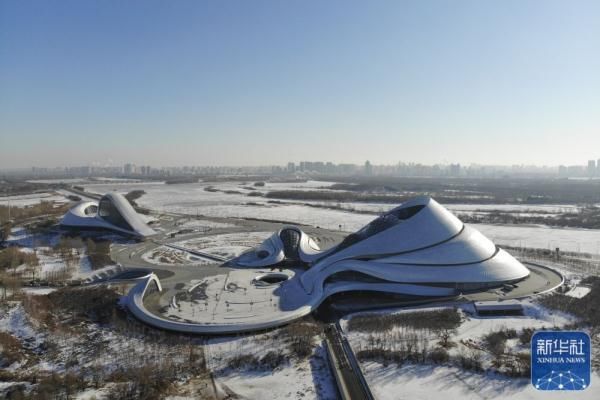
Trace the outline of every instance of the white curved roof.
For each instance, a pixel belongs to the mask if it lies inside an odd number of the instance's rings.
[[[460,233],[444,243],[417,251],[408,252],[381,258],[378,258],[378,262],[402,264],[451,264],[472,263],[487,259],[493,256],[498,248],[491,241],[477,230],[469,226],[465,226]]]
[[[350,235],[339,245],[324,252],[318,252],[309,246],[309,237],[297,228],[291,228],[301,232],[299,259],[309,267],[299,279],[307,293],[321,290],[328,277],[340,272],[353,271],[396,284],[492,284],[518,280],[528,276],[529,270],[509,254],[495,246],[492,242],[473,227],[466,226],[450,212],[430,197],[422,196],[408,201],[377,218],[356,233]],[[281,230],[273,235],[254,251],[246,253],[237,260],[238,264],[250,266],[269,266],[285,261],[284,245],[281,239]]]
[[[411,200],[384,214],[357,232],[358,236],[365,231],[376,221],[393,215],[399,211],[414,207],[422,206],[423,208],[407,220],[400,220],[397,224],[358,242],[342,250],[335,252],[329,256],[320,260],[318,264],[329,264],[342,259],[355,257],[355,255],[377,257],[413,251],[442,243],[451,239],[460,233],[463,228],[463,223],[451,213],[430,197],[422,196]]]
[[[99,202],[87,201],[83,201],[73,206],[63,217],[60,223],[61,225],[71,227],[90,228],[107,229],[141,237],[145,237],[157,234],[154,230],[147,226],[140,216],[133,208],[124,196],[115,192],[110,192],[102,197]],[[98,209],[101,201],[109,201],[114,207],[122,219],[125,220],[131,229],[116,225],[96,212],[90,212],[91,207]]]
[[[281,238],[282,233],[287,230],[293,230],[299,235],[298,254],[300,261],[305,262],[311,262],[322,256],[326,252],[322,252],[319,247],[310,236],[297,227],[293,226],[286,226],[273,234],[261,244],[257,247],[243,254],[236,260],[237,264],[250,267],[259,267],[279,263],[285,259],[285,246]]]
[[[86,213],[86,210],[90,208],[98,208],[98,202],[88,201],[83,201],[78,203],[71,207],[67,214],[63,217],[63,221],[67,220],[72,219],[75,224],[77,222],[75,218],[85,218],[94,217],[96,214],[96,212],[91,213]]]
[[[104,199],[108,200],[113,204],[120,214],[132,228],[134,233],[140,236],[150,236],[157,233],[147,225],[126,198],[121,194],[117,192],[109,192],[100,199],[100,204]]]

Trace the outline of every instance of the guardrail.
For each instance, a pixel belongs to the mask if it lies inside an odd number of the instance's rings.
[[[360,367],[348,342],[342,332],[339,322],[328,326],[326,330],[326,339],[325,344],[330,363],[339,392],[343,400],[375,400],[372,394]]]

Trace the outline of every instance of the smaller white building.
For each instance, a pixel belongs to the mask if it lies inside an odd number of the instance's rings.
[[[102,197],[99,202],[89,201],[84,201],[77,204],[70,209],[61,220],[60,225],[64,227],[82,229],[103,229],[110,230],[141,238],[145,238],[157,234],[154,230],[148,226],[144,220],[134,209],[129,202],[123,195],[116,192],[109,192]]]

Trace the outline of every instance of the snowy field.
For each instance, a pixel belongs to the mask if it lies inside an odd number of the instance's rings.
[[[527,327],[536,329],[549,328],[556,326],[562,326],[576,322],[576,318],[567,314],[547,309],[531,300],[523,300],[521,303],[524,310],[524,316],[486,317],[477,317],[472,304],[460,304],[459,309],[465,319],[452,337],[452,341],[456,341],[479,338],[492,331],[503,329],[514,329],[519,330]],[[352,331],[348,331],[348,316],[340,322],[355,351],[366,346],[371,333]],[[442,306],[422,307],[411,309],[403,309],[395,311],[386,310],[375,312],[357,313],[350,316],[365,315],[388,315],[396,313],[408,313],[416,311],[426,311],[441,310]],[[391,331],[394,333],[404,334],[404,328],[396,328]],[[431,335],[429,340],[436,340],[435,336]]]
[[[22,195],[8,196],[4,196],[0,197],[0,205],[8,206],[10,204],[11,207],[25,207],[35,205],[40,203],[43,201],[50,202],[67,203],[70,201],[64,195],[54,192],[45,192],[43,193],[39,193]]]
[[[571,392],[567,398],[564,394],[536,391],[527,378],[510,378],[503,375],[489,372],[485,373],[470,372],[454,366],[438,366],[427,364],[415,364],[409,363],[399,366],[394,363],[385,366],[377,361],[363,361],[361,365],[366,378],[376,398],[382,400],[399,398],[399,393],[403,393],[401,398],[423,400],[443,397],[454,399],[501,399],[506,398],[523,400],[534,399],[597,399],[599,391],[593,388],[580,392]],[[489,317],[477,317],[471,305],[459,306],[465,320],[450,339],[458,345],[450,349],[449,353],[455,356],[466,348],[463,344],[471,343],[478,345],[485,334],[503,329],[514,329],[518,332],[524,328],[542,329],[562,326],[575,322],[575,318],[567,314],[549,310],[530,300],[522,302],[525,316]],[[407,334],[405,328],[395,327],[389,331],[372,333],[353,331],[348,331],[348,319],[343,319],[342,325],[355,352],[369,347],[369,335],[382,336],[392,333],[402,336]],[[514,354],[527,350],[529,346],[521,345],[514,339],[507,341],[508,352]],[[483,352],[483,365],[490,365],[492,356]],[[422,307],[418,311],[429,311],[441,309],[438,307]],[[434,343],[438,338],[430,333],[429,342]],[[399,313],[409,313],[415,310],[405,309]],[[593,379],[600,379],[596,374]]]
[[[142,189],[147,192],[137,201],[142,206],[161,211],[229,218],[257,218],[290,222],[349,232],[356,231],[376,217],[354,212],[312,207],[284,200],[281,204],[268,203],[266,198],[245,196],[251,191],[286,190],[307,190],[330,186],[332,182],[309,181],[304,183],[267,183],[265,187],[253,187],[251,183],[229,182],[170,185],[152,183],[138,184],[98,184],[85,186],[87,190],[103,193],[115,189],[124,193],[136,189]],[[500,245],[522,246],[552,249],[559,246],[562,250],[600,254],[600,233],[596,230],[565,228],[552,228],[544,226],[527,226],[477,224],[473,226]],[[477,210],[498,210],[528,213],[537,211],[548,212],[573,212],[577,207],[566,205],[510,205],[453,204],[447,206],[452,211],[473,212]],[[381,212],[391,209],[395,205],[367,203],[333,203],[345,207],[361,211],[370,211]],[[203,190],[210,185],[220,190],[227,190],[240,192],[231,194]],[[324,202],[311,202],[315,204],[329,204]]]
[[[573,205],[537,205],[507,204],[447,204],[446,207],[453,212],[473,214],[477,212],[482,213],[488,213],[493,211],[508,212],[515,213],[522,216],[527,215],[533,216],[548,215],[557,215],[561,213],[574,213],[579,211],[580,207]],[[350,210],[366,212],[382,213],[388,211],[397,206],[397,204],[355,202],[345,202],[334,205]],[[310,202],[310,203],[326,205],[331,203],[320,201]]]
[[[374,395],[379,400],[393,400],[404,399],[417,400],[448,399],[481,400],[502,400],[506,399],[523,400],[596,400],[599,396],[598,390],[593,386],[585,391],[564,393],[536,390],[530,383],[528,379],[515,379],[493,374],[481,374],[465,371],[455,367],[420,365],[411,364],[400,367],[393,365],[384,366],[376,362],[367,362],[361,365]]]
[[[279,330],[253,335],[238,338],[227,337],[210,339],[205,348],[208,365],[215,375],[216,383],[221,386],[222,391],[226,388],[246,399],[266,399],[281,400],[285,399],[328,400],[337,399],[337,394],[333,379],[327,363],[325,351],[322,346],[318,346],[313,354],[306,359],[300,360],[290,356],[287,344],[278,334]],[[290,360],[274,370],[262,370],[252,369],[239,371],[228,368],[228,361],[237,356],[247,354],[262,357],[272,351],[287,356]]]
[[[190,229],[204,231],[204,230],[215,229],[231,228],[236,226],[234,224],[218,222],[200,219],[189,219],[182,222],[180,221],[176,226],[180,229]]]
[[[42,279],[96,279],[102,275],[110,274],[118,272],[114,265],[110,265],[101,269],[93,270],[88,256],[84,248],[79,249],[75,249],[75,255],[71,263],[68,263],[58,255],[52,254],[51,249],[59,243],[62,236],[58,233],[30,234],[22,227],[18,226],[12,228],[11,233],[7,240],[10,245],[17,246],[21,252],[32,253],[34,249],[39,260],[39,266],[35,267],[28,266],[24,264],[17,267],[16,270],[26,278],[36,277]],[[123,241],[122,238],[111,233],[101,236],[107,240]]]
[[[547,213],[572,213],[577,212],[580,208],[574,205],[554,205],[548,204],[538,205],[530,204],[532,205],[509,204],[451,204],[447,206],[450,210],[457,211],[498,211],[507,212],[530,213],[538,213],[542,212]]]
[[[522,225],[517,226],[511,225],[473,224],[472,226],[481,232],[495,243],[503,245],[537,248],[554,249],[558,247],[563,251],[583,252],[600,255],[600,230],[568,228],[556,228],[533,225],[532,226]]]
[[[70,264],[60,257],[55,255],[49,254],[51,249],[47,247],[37,247],[36,252],[39,262],[39,266],[35,268],[24,264],[17,267],[16,272],[21,273],[24,278],[33,278],[33,276],[40,279],[50,280],[59,278],[64,280],[73,279],[93,279],[98,277],[102,274],[107,274],[114,273],[115,266],[111,265],[96,270],[92,270],[92,266],[86,253],[82,250],[78,253],[73,261]],[[24,252],[32,252],[31,248],[20,248]]]
[[[42,376],[51,372],[62,373],[69,371],[74,372],[88,370],[81,375],[90,379],[89,370],[102,371],[107,375],[120,369],[135,368],[146,363],[161,363],[166,364],[172,362],[186,366],[190,353],[190,345],[199,343],[191,340],[184,343],[157,342],[142,335],[134,334],[127,330],[90,323],[79,323],[76,329],[70,330],[50,331],[29,317],[23,306],[17,302],[0,303],[0,332],[5,332],[18,339],[24,349],[22,360],[13,363],[4,369],[8,372]],[[108,393],[113,383],[105,384],[100,381],[100,388],[94,389],[92,385],[79,393],[72,393],[70,398],[96,400],[113,398]],[[187,382],[191,377],[184,367],[180,373],[181,382]],[[2,390],[15,382],[0,382],[0,396],[2,396]],[[186,399],[199,398],[197,392],[195,396],[185,397]],[[197,346],[197,354],[202,354],[202,348]],[[31,387],[31,384],[26,382],[26,386]]]
[[[591,288],[583,286],[577,286],[572,289],[566,293],[565,294],[565,295],[576,298],[582,298],[588,294],[591,290]]]
[[[86,178],[70,178],[48,179],[44,179],[28,180],[27,182],[33,183],[48,184],[57,184],[61,183],[72,184],[89,184],[92,182],[102,181],[103,182],[142,182],[138,179],[130,178],[122,178],[100,177],[96,177],[92,179]]]

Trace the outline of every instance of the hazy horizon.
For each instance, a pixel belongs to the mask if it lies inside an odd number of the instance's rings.
[[[289,160],[283,163],[245,164],[176,164],[138,163],[132,162],[128,160],[121,162],[112,161],[111,163],[92,162],[77,164],[66,164],[44,165],[38,164],[14,167],[0,167],[0,171],[9,172],[30,172],[32,168],[44,168],[48,170],[75,167],[90,167],[107,168],[116,167],[121,168],[128,164],[132,164],[137,167],[147,166],[162,169],[190,167],[207,168],[255,168],[286,167],[288,162],[292,162],[298,167],[301,162],[332,162],[331,160],[310,160]],[[366,161],[370,162],[373,167],[387,167],[401,164],[406,165],[441,166],[449,166],[452,164],[458,164],[462,167],[510,168],[515,167],[522,168],[557,169],[562,166],[568,167],[575,166],[583,167],[584,172],[587,165],[587,160],[578,163],[570,164],[497,164],[473,163],[462,163],[459,159],[455,162],[444,162],[424,163],[409,161],[399,161],[395,163],[386,164],[384,163],[380,164],[365,160],[361,162],[349,162],[343,161],[332,163],[336,165],[352,164],[362,168]]]
[[[300,160],[363,164],[368,158],[373,164],[395,164],[399,162],[504,165],[581,165],[600,156],[600,5],[596,1],[417,2],[378,1],[374,2],[180,1],[88,1],[5,1],[0,3],[0,169],[132,163],[157,166],[212,165],[250,166],[277,165]]]

